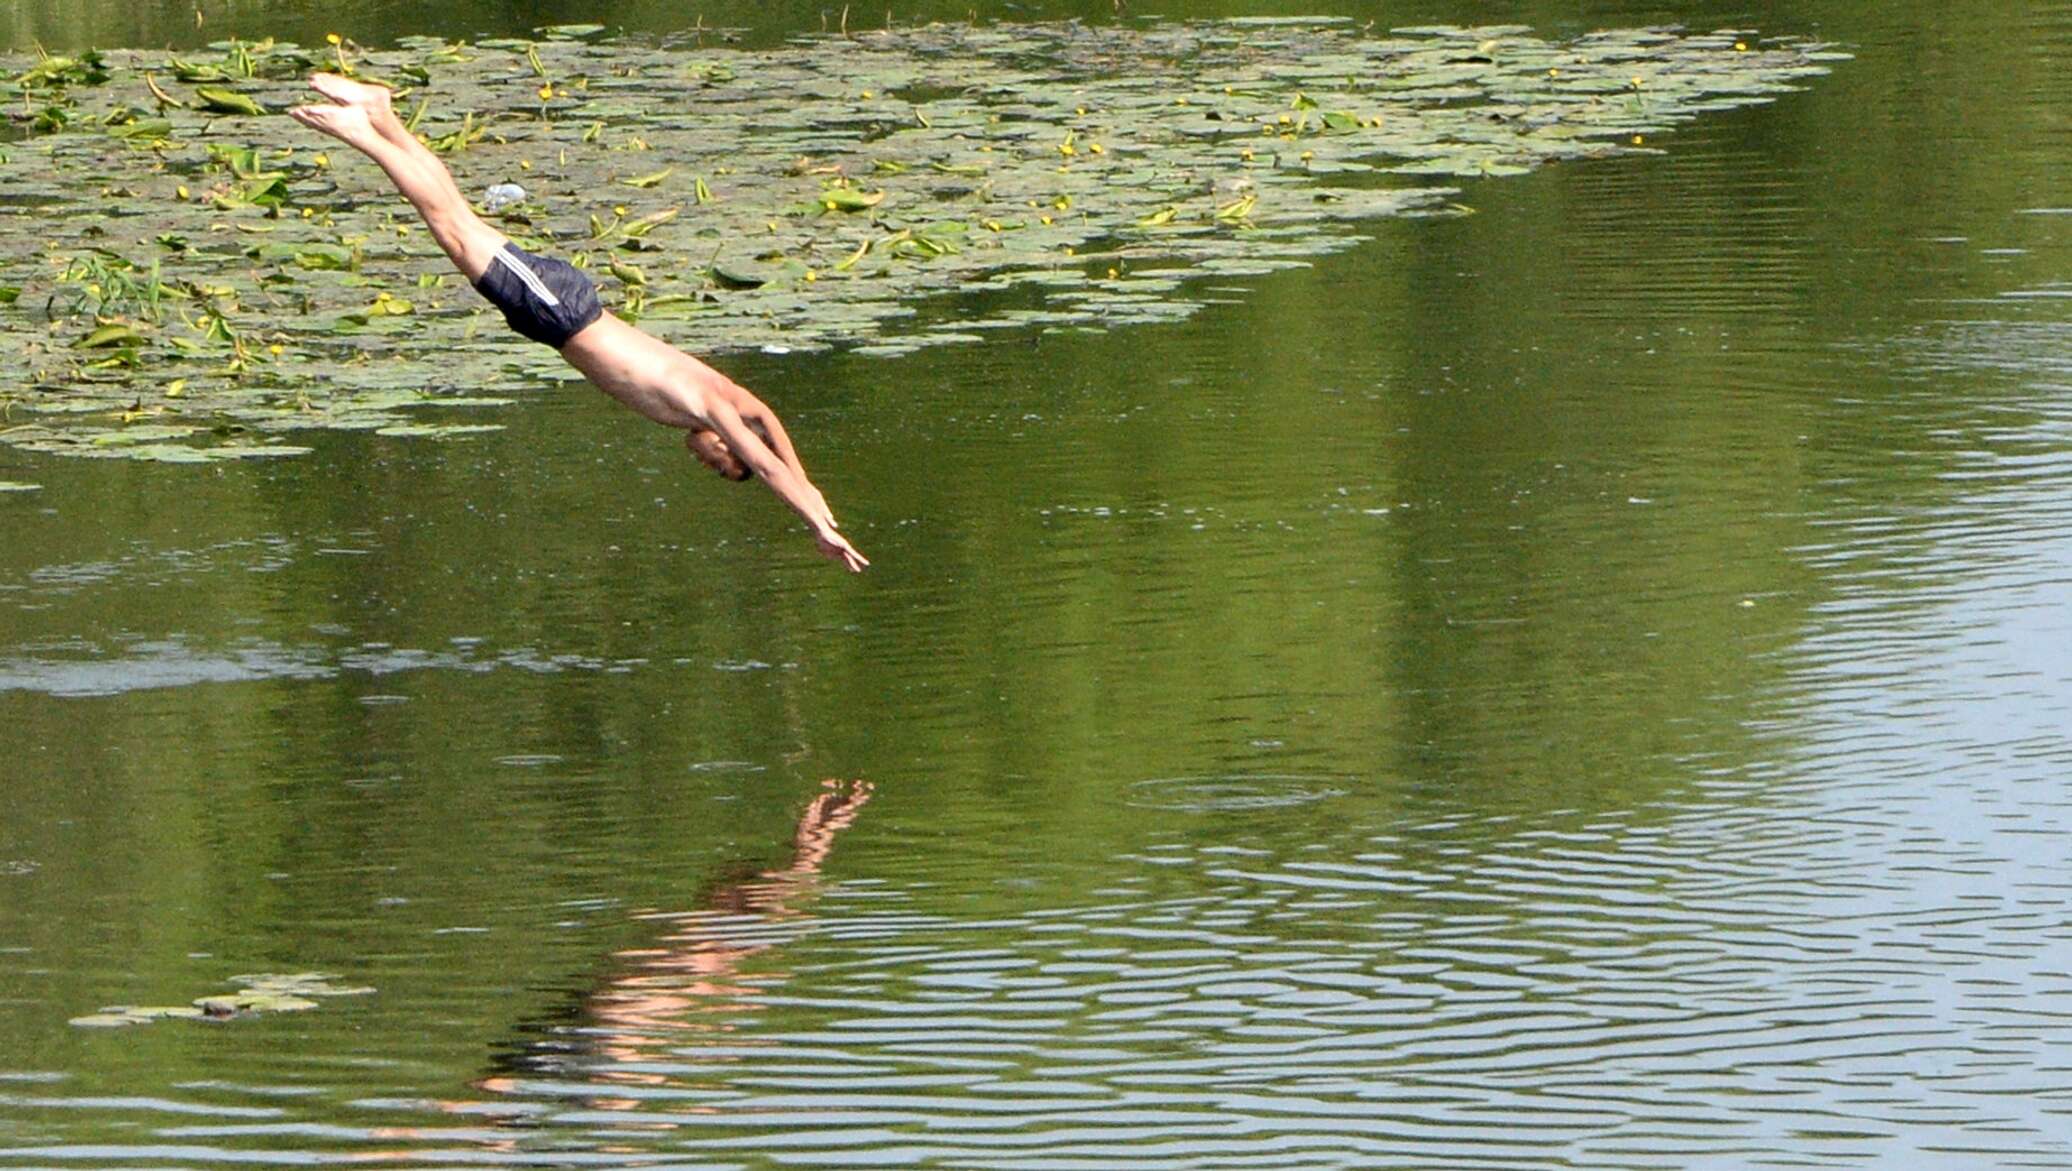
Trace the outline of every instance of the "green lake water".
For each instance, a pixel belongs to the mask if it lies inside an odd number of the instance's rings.
[[[1,455],[0,544],[0,1167],[1300,1168],[2050,1167],[2072,1165],[2072,495],[2072,4],[1576,3],[1171,5],[1161,15],[1334,13],[1389,24],[1515,20],[1550,35],[1669,21],[1830,39],[1855,56],[1773,104],[1700,117],[1635,155],[1462,184],[1471,217],[1374,221],[1361,244],[1300,270],[1190,284],[1213,304],[1187,321],[1090,334],[1016,332],[903,357],[750,353],[720,363],[778,407],[872,570],[852,580],[823,563],[768,493],[704,474],[661,432],[579,386],[547,383],[493,416],[506,430],[446,442],[320,433],[302,459],[197,467]],[[224,35],[476,36],[599,18],[644,31],[739,26],[750,44],[821,28],[823,5],[757,4],[201,5],[17,2],[0,15],[0,45],[194,46]],[[255,973],[314,973],[362,990],[303,1011],[97,1030],[67,1023],[109,1005],[185,1005]],[[1106,3],[982,8],[985,17],[1116,19]],[[964,16],[969,5],[901,5],[895,21]]]

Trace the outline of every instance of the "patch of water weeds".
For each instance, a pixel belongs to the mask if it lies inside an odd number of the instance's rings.
[[[53,454],[194,462],[299,454],[291,433],[314,427],[445,438],[487,425],[417,420],[425,409],[480,408],[558,368],[552,354],[514,338],[457,275],[373,166],[277,115],[308,96],[300,79],[319,66],[390,82],[409,125],[474,193],[501,186],[491,218],[524,246],[562,255],[597,278],[614,310],[698,351],[855,349],[889,355],[978,337],[981,325],[1096,330],[1186,316],[1202,303],[1177,291],[1188,273],[1266,271],[1348,247],[1363,220],[1463,211],[1445,180],[1518,174],[1548,163],[1646,149],[1647,136],[1705,111],[1770,100],[1840,56],[1817,42],[1638,28],[1549,42],[1517,27],[1423,27],[1375,37],[1342,22],[1229,20],[1097,29],[1078,24],[949,25],[802,39],[772,51],[711,50],[555,30],[536,41],[404,41],[386,50],[225,41],[197,61],[141,51],[0,60],[0,94],[22,139],[0,151],[15,229],[0,234],[0,350],[18,372],[0,395],[0,442]],[[922,314],[916,306],[974,288],[995,293]]]
[[[322,998],[372,994],[373,988],[340,986],[332,982],[334,978],[322,973],[242,975],[230,979],[241,991],[202,997],[182,1006],[107,1006],[97,1012],[71,1019],[70,1024],[84,1028],[118,1028],[171,1019],[198,1020],[224,1020],[275,1013],[307,1011],[318,1007]]]

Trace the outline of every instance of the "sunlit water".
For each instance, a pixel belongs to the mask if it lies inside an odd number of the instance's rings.
[[[762,497],[693,475],[662,436],[569,387],[505,413],[506,433],[442,445],[339,435],[296,464],[205,471],[0,458],[0,478],[44,485],[0,500],[0,1167],[259,1165],[1076,1168],[2057,1167],[2072,1165],[2072,607],[2072,256],[2064,127],[2072,21],[2057,4],[1972,27],[1914,5],[1869,16],[1780,4],[1731,18],[1850,41],[1859,58],[1798,97],[1680,131],[1661,154],[1469,186],[1470,219],[1376,225],[1372,242],[1309,271],[1211,284],[1216,306],[1191,322],[1090,337],[1024,336],[899,360],[758,358],[729,368],[779,403],[875,570],[840,580]],[[92,1031],[66,1022],[108,1004],[185,1004],[245,973],[310,971],[376,989],[301,1013]],[[1611,6],[1538,20],[1607,25],[1674,14]]]

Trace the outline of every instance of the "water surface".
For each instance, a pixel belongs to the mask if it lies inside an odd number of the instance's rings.
[[[875,569],[857,582],[832,573],[766,498],[698,475],[663,436],[579,389],[543,386],[493,434],[445,444],[340,434],[292,465],[190,469],[0,457],[0,478],[44,487],[0,497],[0,1167],[261,1165],[1073,1168],[2050,1167],[2070,1162],[2072,659],[2068,264],[2072,11],[2057,3],[1962,19],[1932,5],[1728,5],[1530,4],[1520,18],[1550,32],[1678,17],[1844,40],[1858,59],[1783,103],[1695,123],[1642,156],[1469,185],[1472,218],[1375,224],[1370,241],[1311,269],[1233,281],[1192,321],[1075,338],[1022,336],[888,361],[839,354],[741,359],[728,369],[778,404]],[[107,1004],[183,1004],[247,973],[311,971],[377,990],[302,1013],[93,1031],[66,1022]],[[456,7],[455,36],[489,22]]]

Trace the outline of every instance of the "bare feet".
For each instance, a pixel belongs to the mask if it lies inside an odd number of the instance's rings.
[[[371,124],[367,109],[361,106],[321,104],[295,107],[288,110],[289,115],[299,122],[364,150],[372,143],[377,143],[381,137]]]
[[[309,86],[339,105],[362,107],[372,116],[389,112],[391,108],[391,91],[385,86],[354,81],[334,73],[316,72],[309,79]]]

